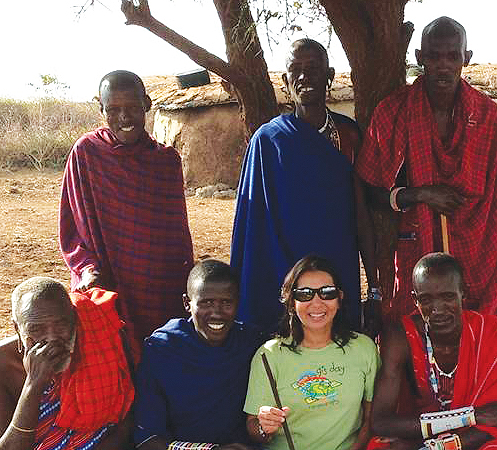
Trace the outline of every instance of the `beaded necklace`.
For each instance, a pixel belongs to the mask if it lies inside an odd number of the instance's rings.
[[[428,361],[430,369],[429,374],[429,380],[434,394],[438,402],[440,403],[442,410],[446,410],[450,405],[453,399],[443,400],[438,392],[440,391],[439,384],[439,380],[436,375],[435,370],[437,370],[439,374],[449,378],[453,383],[452,379],[458,367],[458,363],[450,373],[446,373],[440,369],[435,358],[432,343],[428,331],[428,325],[425,321],[425,332],[426,346]]]

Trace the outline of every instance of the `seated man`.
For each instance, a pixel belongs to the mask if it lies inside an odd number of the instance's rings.
[[[247,386],[251,358],[262,341],[260,334],[250,327],[234,321],[238,304],[238,284],[236,276],[230,266],[217,260],[207,259],[196,264],[189,274],[187,285],[187,294],[183,295],[185,310],[192,315],[190,319],[173,319],[146,339],[137,376],[137,396],[135,416],[135,443],[140,450],[193,448],[198,449],[210,449],[220,444],[223,450],[247,449],[248,436],[246,432],[243,407]]]
[[[423,444],[430,449],[475,449],[497,444],[497,336],[497,317],[462,310],[463,293],[462,288],[463,273],[460,265],[450,254],[432,253],[421,258],[414,267],[412,280],[417,314],[404,317],[402,324],[394,325],[388,334],[382,348],[383,364],[376,386],[373,402],[372,421],[373,431],[378,435],[394,438],[387,444],[393,448],[420,448]],[[401,398],[403,410],[409,404],[415,405],[411,413],[398,414],[397,406]],[[406,380],[405,393],[401,390],[402,380]],[[408,398],[409,393],[414,397],[411,403]]]
[[[94,289],[84,294],[68,294],[62,284],[48,277],[34,277],[17,286],[12,295],[12,314],[17,336],[5,339],[0,345],[0,450],[41,450],[50,449],[121,450],[125,448],[129,435],[129,423],[128,412],[133,400],[134,391],[120,333],[123,324],[120,320],[114,307],[115,293]]]

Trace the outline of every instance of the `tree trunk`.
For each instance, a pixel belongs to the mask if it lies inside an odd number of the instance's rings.
[[[354,88],[355,108],[356,119],[363,133],[367,127],[374,109],[380,101],[397,88],[405,84],[406,74],[406,51],[413,32],[413,25],[409,22],[403,23],[406,0],[319,0],[342,44],[351,66],[351,76]],[[378,245],[376,255],[386,308],[392,296],[394,283],[394,255],[398,233],[397,226],[398,218],[391,210],[373,210],[375,232]]]
[[[343,46],[351,67],[351,75],[354,88],[356,118],[362,130],[367,127],[372,113],[378,102],[398,87],[405,84],[405,76],[406,72],[405,59],[407,48],[414,28],[411,23],[403,23],[406,0],[319,0],[326,11],[328,17]]]
[[[278,114],[278,108],[273,86],[269,77],[267,67],[250,9],[246,0],[213,0],[220,19],[227,49],[228,62],[231,68],[231,73],[228,80],[232,85],[239,102],[241,115],[246,127],[248,138],[262,125]]]

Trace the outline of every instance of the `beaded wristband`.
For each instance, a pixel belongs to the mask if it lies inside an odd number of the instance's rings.
[[[431,436],[455,429],[465,427],[477,425],[473,406],[444,411],[420,414],[420,419],[422,435],[425,439]]]
[[[168,445],[168,450],[210,450],[219,447],[219,444],[205,443],[196,443],[180,441],[173,441]]]

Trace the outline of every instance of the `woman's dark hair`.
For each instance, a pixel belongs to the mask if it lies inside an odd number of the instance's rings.
[[[309,272],[320,271],[328,273],[334,279],[334,285],[341,289],[341,282],[338,274],[332,265],[327,259],[314,255],[308,255],[297,262],[286,276],[281,289],[281,296],[280,300],[285,304],[285,312],[280,323],[278,334],[279,338],[287,338],[292,337],[292,341],[288,344],[282,343],[282,345],[287,347],[296,352],[304,337],[304,333],[302,324],[295,311],[295,301],[292,291],[296,286],[299,279],[304,273]],[[346,302],[343,298],[340,302],[340,306],[334,318],[331,333],[331,338],[341,349],[352,339],[356,338],[357,334],[353,332],[346,317]]]

